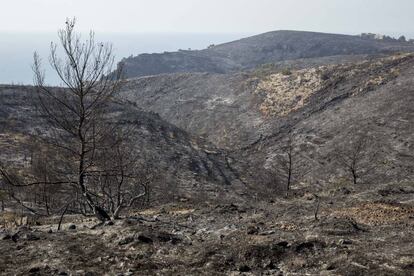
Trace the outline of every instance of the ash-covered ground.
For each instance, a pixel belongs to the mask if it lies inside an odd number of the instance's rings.
[[[385,185],[334,186],[318,190],[307,187],[296,188],[288,198],[275,198],[268,201],[252,202],[198,204],[182,200],[175,203],[153,208],[149,207],[137,212],[126,214],[124,218],[91,229],[98,222],[93,218],[66,215],[61,232],[56,230],[58,218],[44,220],[39,219],[37,225],[25,226],[0,230],[0,246],[1,250],[0,269],[2,275],[414,275],[414,248],[413,244],[414,228],[414,183],[401,183]]]

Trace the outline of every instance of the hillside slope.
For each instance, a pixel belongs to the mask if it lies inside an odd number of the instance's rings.
[[[284,144],[288,137],[293,137],[301,153],[295,158],[307,159],[304,170],[310,172],[302,179],[313,185],[328,183],[337,183],[349,181],[349,174],[340,163],[338,156],[344,148],[351,150],[360,137],[370,137],[369,141],[361,150],[361,157],[357,162],[361,170],[360,175],[363,183],[384,183],[414,180],[414,108],[412,104],[414,100],[414,61],[412,55],[402,59],[393,58],[372,63],[368,66],[364,63],[349,72],[349,67],[345,67],[347,74],[337,68],[340,78],[335,80],[332,84],[308,95],[306,89],[290,91],[292,97],[307,97],[303,105],[293,102],[293,108],[289,113],[277,116],[279,105],[283,100],[274,101],[275,86],[267,86],[269,94],[264,102],[265,111],[271,111],[278,119],[273,128],[273,134],[266,136],[235,154],[242,160],[248,160],[249,168],[265,168],[271,165],[280,146]]]
[[[133,147],[140,153],[139,158],[140,162],[151,164],[157,172],[157,183],[154,183],[154,192],[152,196],[154,200],[169,201],[181,197],[192,197],[200,194],[213,198],[217,196],[224,199],[228,196],[237,198],[237,193],[223,193],[229,189],[238,189],[242,185],[228,164],[225,155],[210,144],[161,119],[156,113],[143,111],[128,103],[112,105],[110,116],[125,125],[130,125],[133,130],[129,134],[129,139],[134,141]],[[0,145],[1,149],[0,156],[0,162],[20,168],[26,167],[30,162],[30,143],[35,133],[45,133],[47,126],[43,125],[36,110],[34,87],[5,85],[0,87]]]
[[[269,70],[230,74],[192,73],[159,75],[128,80],[119,97],[125,104],[121,106],[114,105],[112,115],[137,126],[138,131],[134,135],[134,145],[143,149],[156,163],[162,172],[164,191],[169,189],[168,185],[181,186],[182,195],[193,194],[206,190],[215,198],[238,197],[242,194],[252,195],[251,191],[277,185],[280,193],[279,180],[272,179],[272,168],[279,157],[280,149],[290,136],[294,136],[295,147],[300,150],[300,160],[306,160],[303,170],[308,173],[295,179],[296,183],[319,184],[339,182],[349,178],[348,172],[338,164],[336,153],[341,149],[355,142],[361,134],[366,134],[374,140],[363,149],[364,154],[376,153],[375,161],[363,160],[364,167],[369,162],[376,169],[363,168],[364,176],[359,176],[362,182],[384,182],[412,180],[414,163],[414,143],[412,135],[414,128],[413,92],[414,54],[401,54],[380,58],[342,64],[325,65],[285,72],[278,70]],[[2,123],[2,145],[7,149],[2,152],[3,159],[20,161],[25,158],[18,154],[19,144],[28,132],[43,131],[44,127],[36,125],[35,113],[29,97],[31,88],[20,89],[12,86],[2,88],[0,95]],[[176,191],[170,190],[173,196]]]
[[[385,41],[366,39],[358,36],[294,31],[275,31],[254,36],[196,51],[188,51],[168,52],[157,54],[144,54],[122,60],[127,78],[160,74],[165,73],[195,72],[228,73],[256,67],[263,64],[297,59],[336,56],[371,55],[388,53],[400,51],[409,52],[414,51],[413,43],[394,41]]]
[[[337,171],[339,165],[334,163],[332,154],[339,148],[363,132],[375,137],[376,143],[367,148],[368,152],[380,147],[383,152],[377,161],[386,164],[380,168],[376,179],[404,179],[412,174],[413,161],[411,157],[414,149],[412,137],[414,112],[412,106],[414,81],[412,77],[414,62],[414,55],[406,54],[337,65],[320,66],[288,72],[268,71],[258,73],[214,74],[204,73],[160,75],[129,80],[121,96],[146,110],[159,113],[161,117],[193,134],[202,136],[219,147],[230,151],[234,159],[241,161],[239,168],[252,183],[257,181],[258,173],[265,170],[269,163],[265,160],[272,159],[272,155],[282,144],[289,133],[294,133],[302,150],[302,154],[311,161],[307,165],[312,172],[308,175],[311,179],[323,178],[327,180],[331,175],[344,175]]]

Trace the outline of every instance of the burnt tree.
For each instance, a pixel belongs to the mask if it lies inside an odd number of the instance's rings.
[[[274,182],[278,182],[284,185],[287,197],[291,188],[294,183],[306,175],[310,171],[307,167],[308,160],[300,154],[297,143],[293,134],[289,134],[285,140],[281,141],[281,145],[277,148],[273,159],[273,163],[271,167],[271,174]]]
[[[109,215],[98,203],[91,192],[90,183],[88,176],[90,171],[95,169],[97,152],[113,146],[108,138],[117,126],[116,124],[108,124],[108,109],[121,84],[120,75],[121,70],[118,70],[116,76],[112,75],[114,60],[113,50],[111,44],[95,43],[94,32],[90,33],[87,40],[82,41],[81,36],[74,31],[75,19],[67,19],[65,28],[58,32],[60,49],[57,44],[52,43],[49,61],[51,66],[62,82],[61,86],[52,88],[45,85],[45,74],[42,69],[40,57],[35,52],[33,67],[39,110],[48,126],[48,131],[41,137],[48,145],[59,149],[63,162],[57,168],[62,183],[74,185],[81,195],[86,204],[92,209],[99,219],[104,220],[108,219]],[[63,54],[59,56],[60,50]]]
[[[337,162],[347,173],[351,179],[353,184],[358,184],[363,176],[369,173],[375,167],[374,162],[377,156],[378,151],[371,149],[379,146],[373,146],[374,142],[372,138],[366,134],[352,133],[346,137],[347,142],[342,147],[337,149],[335,155]]]

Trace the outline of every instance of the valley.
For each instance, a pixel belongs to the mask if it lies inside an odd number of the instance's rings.
[[[289,31],[276,31],[210,47],[204,50],[139,55],[123,59],[119,65],[125,67],[124,78],[117,83],[111,79],[118,71],[100,77],[117,92],[108,96],[103,108],[86,119],[68,121],[68,115],[79,111],[64,112],[64,108],[76,103],[77,95],[84,95],[73,88],[0,85],[0,247],[3,251],[0,268],[4,275],[411,275],[414,271],[414,252],[411,240],[414,230],[414,43],[406,41],[374,39],[358,36]],[[45,108],[37,87],[43,87],[61,106],[54,118],[40,109]],[[79,155],[90,163],[78,173],[84,177],[80,189],[72,168]],[[90,95],[103,87],[91,84]],[[68,137],[66,141],[52,141],[50,137]],[[92,149],[78,152],[79,143]],[[75,90],[75,97],[58,97]],[[110,218],[101,220],[98,215],[100,210]],[[116,205],[124,208],[120,214],[114,211]],[[86,82],[80,86],[85,90],[92,82]],[[97,101],[103,98],[98,92]]]

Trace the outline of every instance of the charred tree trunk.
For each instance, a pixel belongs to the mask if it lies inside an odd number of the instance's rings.
[[[57,231],[60,231],[62,222],[65,214],[66,214],[67,211],[70,204],[69,202],[65,207],[60,217],[58,225]]]

